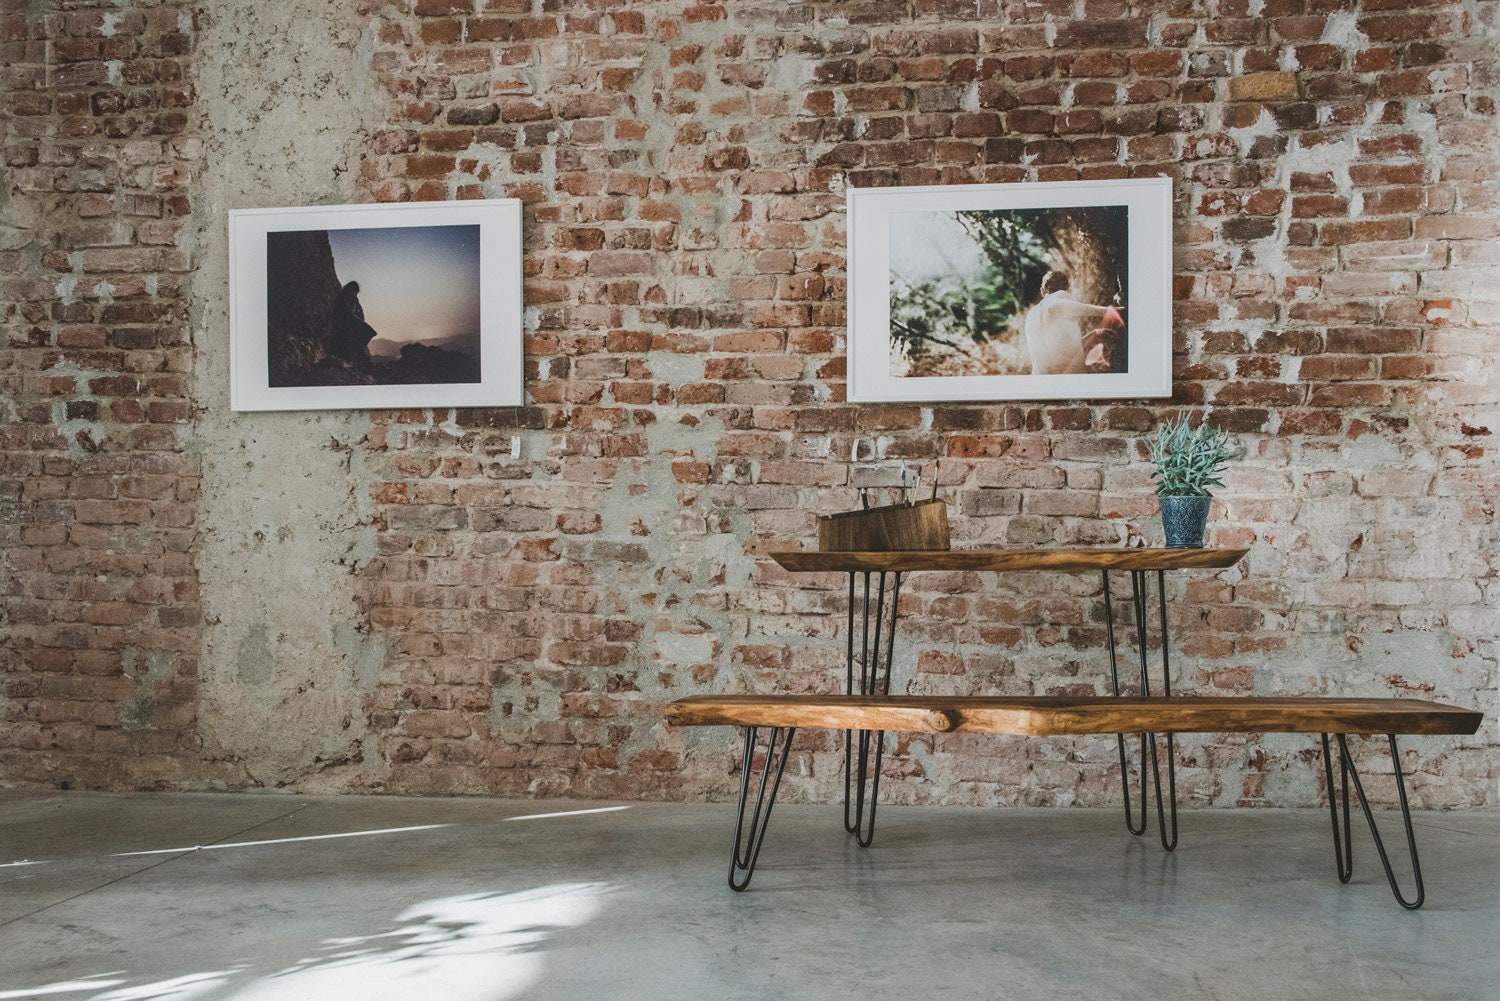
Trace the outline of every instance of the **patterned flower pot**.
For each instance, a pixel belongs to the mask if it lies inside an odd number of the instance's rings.
[[[1166,548],[1202,548],[1207,516],[1211,498],[1204,496],[1160,496],[1159,498]]]

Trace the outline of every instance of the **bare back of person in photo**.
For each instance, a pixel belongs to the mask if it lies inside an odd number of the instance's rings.
[[[1070,284],[1067,274],[1049,270],[1041,282],[1041,300],[1026,313],[1024,333],[1032,367],[1032,374],[1081,374],[1086,372],[1084,347],[1079,320],[1101,317],[1107,312],[1107,307],[1091,305],[1074,299],[1069,292]]]

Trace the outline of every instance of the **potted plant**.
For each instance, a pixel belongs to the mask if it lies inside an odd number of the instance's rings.
[[[1167,548],[1201,548],[1211,495],[1209,487],[1223,485],[1218,475],[1236,453],[1226,432],[1201,422],[1196,428],[1190,426],[1188,415],[1184,411],[1176,419],[1159,425],[1154,436],[1147,440],[1149,458],[1153,465]]]

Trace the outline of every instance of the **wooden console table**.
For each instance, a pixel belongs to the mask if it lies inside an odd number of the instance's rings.
[[[1110,571],[1129,571],[1142,696],[1150,696],[1148,653],[1148,574],[1156,573],[1163,695],[1170,696],[1169,638],[1165,596],[1165,572],[1169,570],[1228,568],[1247,555],[1248,549],[1143,549],[1061,548],[1055,549],[938,550],[870,552],[782,551],[768,554],[782,567],[793,572],[843,572],[848,574],[848,615],[845,695],[888,698],[902,574],[922,571],[1023,572],[1028,571],[1099,572],[1102,577],[1112,694],[1121,696],[1110,581]],[[862,847],[872,843],[883,749],[883,731],[845,730],[844,825]],[[1140,733],[1141,816],[1137,822],[1130,803],[1125,734],[1117,734],[1127,830],[1136,835],[1144,834],[1148,821],[1146,766],[1148,747],[1156,793],[1159,834],[1163,847],[1170,852],[1178,844],[1173,733],[1165,733],[1168,782],[1163,796],[1155,733]],[[856,648],[856,617],[862,620]]]

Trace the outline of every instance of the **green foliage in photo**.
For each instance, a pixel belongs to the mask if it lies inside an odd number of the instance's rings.
[[[1035,299],[1042,275],[1048,270],[1047,213],[1043,211],[957,211],[953,216],[984,256],[984,265],[971,271],[954,270],[945,275],[914,282],[893,274],[890,288],[891,336],[896,348],[909,356],[924,343],[970,355],[975,348],[1005,333]]]

